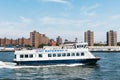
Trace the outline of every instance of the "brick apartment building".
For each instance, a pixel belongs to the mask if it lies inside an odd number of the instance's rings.
[[[0,38],[0,46],[13,45],[17,45],[17,44],[16,40],[4,38]]]
[[[16,40],[4,38],[0,38],[0,46],[4,46],[13,45],[19,45],[24,47],[26,45],[30,45],[35,48],[39,48],[37,47],[41,44],[48,44],[49,41],[48,36],[47,38],[45,34],[40,34],[39,32],[33,31],[34,32],[30,32],[30,39],[24,38],[24,37],[16,39]]]
[[[92,31],[88,30],[89,31],[84,32],[84,41],[88,43],[88,46],[93,46],[94,44],[94,33]]]
[[[116,32],[112,30],[111,30],[107,32],[107,45],[110,46],[117,46],[117,32]]]
[[[24,47],[25,45],[29,45],[35,48],[38,48],[40,44],[48,44],[49,42],[49,45],[54,46],[62,44],[62,39],[59,35],[56,39],[56,41],[55,41],[52,39],[49,40],[47,36],[44,34],[40,34],[39,32],[36,31],[30,32],[30,38],[28,38],[28,39],[23,37],[21,38],[15,39],[17,40],[5,38],[0,38],[0,46],[6,46],[13,45],[14,46],[19,45]],[[111,30],[107,32],[107,45],[110,46],[117,46],[117,32],[116,32],[112,30]],[[89,31],[84,32],[84,41],[88,43],[88,46],[93,46],[94,44],[94,33],[92,31],[88,30]]]
[[[19,46],[20,45],[21,46],[30,45],[30,40],[23,37],[22,38],[18,38],[17,42]]]
[[[35,31],[31,32],[30,33],[30,45],[35,48],[38,48],[40,44],[48,44],[49,40],[48,37],[45,36],[45,34],[40,34],[39,32]]]

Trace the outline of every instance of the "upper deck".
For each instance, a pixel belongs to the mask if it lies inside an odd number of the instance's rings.
[[[87,48],[86,45],[87,47],[87,43],[86,43],[76,42],[78,43],[68,44],[63,44],[59,46],[44,46],[43,49],[76,49]]]
[[[88,47],[87,49],[86,45],[87,47],[87,43],[82,43],[78,42],[80,43],[69,44],[65,44],[58,46],[44,46],[44,48],[35,49],[31,50],[26,50],[26,49],[15,51],[15,54],[22,54],[25,53],[23,54],[28,53],[26,54],[33,53],[60,53],[69,52],[73,52],[80,51],[78,52],[88,51]]]

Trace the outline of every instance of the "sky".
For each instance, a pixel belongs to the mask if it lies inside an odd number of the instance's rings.
[[[10,38],[16,39],[22,37],[30,38],[30,32],[34,31],[35,30],[40,33],[42,34],[46,34],[51,40],[51,38],[56,39],[56,37],[60,36],[64,39],[73,40],[77,37],[79,41],[84,41],[84,32],[88,30],[90,30],[94,32],[94,41],[97,42],[105,42],[106,40],[106,32],[112,30],[116,31],[117,33],[117,41],[120,41],[120,0],[0,0],[0,37],[3,38],[5,37]]]

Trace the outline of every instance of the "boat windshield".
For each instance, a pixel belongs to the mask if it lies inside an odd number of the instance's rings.
[[[77,45],[77,48],[86,48],[86,45]]]

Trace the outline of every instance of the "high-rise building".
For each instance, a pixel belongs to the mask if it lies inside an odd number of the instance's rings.
[[[33,47],[38,48],[40,44],[48,44],[48,40],[49,41],[48,37],[45,36],[45,34],[40,34],[39,32],[33,31],[34,32],[30,32],[30,45]]]
[[[62,43],[62,39],[59,35],[56,39],[56,41],[57,45],[63,44]]]
[[[94,33],[91,31],[89,30],[85,32],[84,35],[84,41],[88,43],[88,46],[93,46],[94,44]]]
[[[110,46],[117,46],[117,32],[116,32],[112,30],[111,30],[107,32],[107,45]]]
[[[34,32],[30,32],[30,45],[33,47],[38,48],[40,41],[40,36],[39,32],[33,31]]]

